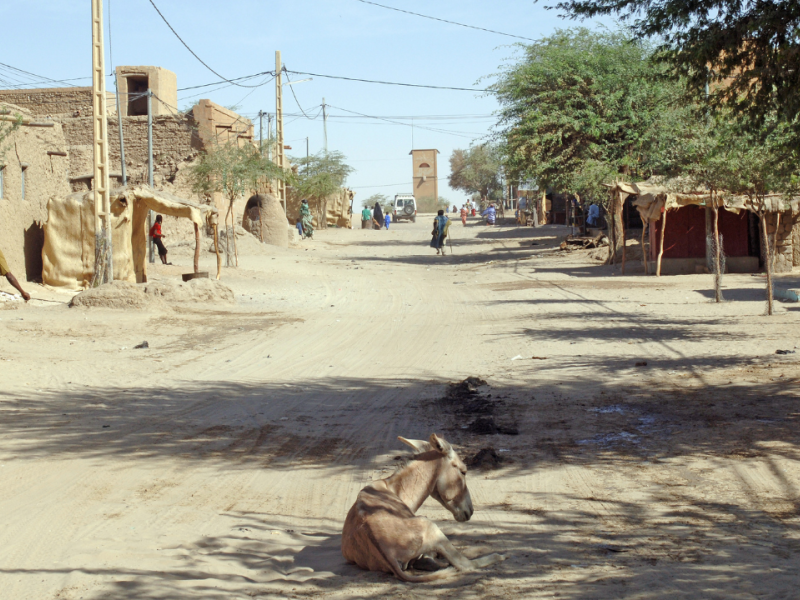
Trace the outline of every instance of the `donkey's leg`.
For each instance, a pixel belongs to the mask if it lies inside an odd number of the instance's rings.
[[[459,551],[436,525],[426,519],[427,525],[422,550],[424,554],[436,553],[441,557],[445,559],[455,568],[460,571],[470,571],[479,568],[491,565],[504,560],[504,557],[498,554],[487,555],[474,560],[470,560]]]

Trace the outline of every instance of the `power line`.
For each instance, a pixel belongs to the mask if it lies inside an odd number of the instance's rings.
[[[460,91],[479,92],[488,92],[493,91],[488,89],[454,87],[404,83],[398,82],[393,82],[377,80],[372,80],[342,76],[327,75],[315,73],[295,71],[287,71],[295,74],[326,78],[360,82],[365,83],[400,86],[418,88],[446,90]]]
[[[418,13],[397,8],[380,4],[367,0],[356,0],[363,3],[402,13],[450,24],[481,31],[518,39],[530,41],[536,41],[534,39],[522,36],[507,33],[480,27],[461,23],[444,19]]]
[[[364,189],[381,188],[388,187],[409,186],[413,186],[413,182],[405,182],[403,183],[391,184],[372,186],[356,186],[348,189]]]
[[[308,116],[300,104],[294,91],[293,87],[289,78],[288,72],[284,66],[283,70],[286,74],[287,79],[287,83],[289,86],[293,96],[297,105],[304,117],[310,120],[313,120],[317,117],[313,118]]]
[[[256,86],[249,86],[236,83],[233,81],[226,78],[213,69],[198,56],[180,36],[164,16],[156,5],[153,0],[148,0],[158,14],[175,36],[194,57],[204,66],[218,77],[234,85],[241,87],[258,87]]]
[[[23,70],[4,63],[0,63],[0,66],[10,70],[13,72],[17,72],[23,74],[34,77],[44,81],[40,82],[31,82],[34,83],[41,83],[45,82],[52,83],[63,83],[71,81],[86,79],[91,79],[91,77],[85,77],[57,80],[56,80]],[[29,85],[24,83],[16,84],[12,87],[17,87],[23,85]],[[72,87],[77,87],[72,84],[68,84]]]
[[[332,105],[329,105],[330,107],[359,116],[383,121],[399,125],[426,130],[438,133],[442,133],[475,140],[474,135],[483,135],[481,134],[470,134],[466,132],[455,132],[441,129],[419,126],[412,123],[406,123],[380,117],[368,115],[360,113]]]
[[[275,71],[266,71],[263,72],[231,79],[231,80],[224,79],[220,81],[216,82],[180,88],[176,91],[184,91],[214,86],[226,82],[232,83],[233,82],[245,80],[267,75],[275,76]],[[257,86],[244,86],[247,87],[258,87],[265,84],[262,83]]]

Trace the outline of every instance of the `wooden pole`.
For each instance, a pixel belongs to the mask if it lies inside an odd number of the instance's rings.
[[[283,108],[282,105],[282,65],[281,52],[276,50],[276,75],[275,79],[276,83],[276,144],[277,148],[276,163],[281,170],[285,170],[284,137]],[[288,210],[287,205],[287,198],[285,182],[279,178],[277,182],[278,200],[283,203],[286,216]]]
[[[715,302],[722,302],[721,285],[721,252],[719,232],[719,208],[717,204],[715,195],[712,193],[714,216],[714,233],[715,255]]]
[[[763,242],[765,251],[767,255],[764,260],[767,278],[767,315],[773,315],[773,297],[772,274],[772,259],[770,255],[770,247],[767,229],[765,211],[760,211],[760,219],[762,228]]]
[[[666,224],[667,214],[666,203],[662,209],[662,215],[661,232],[659,244],[659,251],[657,263],[657,270],[656,274],[660,278],[661,272],[662,259],[664,250],[664,240]]]
[[[775,232],[773,238],[773,243],[771,260],[772,262],[771,266],[774,270],[774,265],[777,247],[777,241],[780,227],[781,213],[777,211],[776,215],[776,219]]]
[[[647,223],[643,221],[643,226],[641,242],[642,254],[644,271],[645,275],[649,274],[648,271],[648,262],[645,244],[645,235],[647,228]]]
[[[113,256],[110,199],[106,92],[105,79],[102,0],[92,0],[92,74],[93,84],[92,88],[93,146],[93,182],[95,225],[95,270],[94,279],[96,283],[107,283],[113,281]]]
[[[214,222],[213,226],[214,238],[214,246],[216,255],[217,263],[217,274],[216,279],[219,280],[221,276],[221,257],[219,248],[218,231],[218,224]]]
[[[201,242],[199,227],[197,223],[194,223],[195,242],[196,242],[195,248],[194,261],[194,272],[197,273],[199,272],[200,244]]]

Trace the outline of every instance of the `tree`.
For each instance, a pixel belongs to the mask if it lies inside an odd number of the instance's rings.
[[[605,184],[616,178],[641,179],[665,172],[672,160],[669,156],[680,137],[675,134],[676,121],[685,121],[691,114],[684,101],[685,93],[679,82],[662,81],[663,67],[652,60],[653,48],[644,42],[630,42],[626,31],[594,31],[578,28],[559,31],[530,45],[519,45],[524,56],[498,75],[492,88],[501,106],[499,126],[505,165],[511,179],[536,181],[540,187],[551,187],[602,203],[608,200]],[[614,203],[610,260],[614,260],[623,238],[612,233],[621,231],[621,205]]]
[[[502,193],[502,184],[500,178],[500,174],[502,170],[502,157],[497,146],[486,143],[465,150],[459,149],[454,150],[450,158],[451,172],[449,178],[450,187],[463,191],[469,194],[478,193],[482,197],[492,197]]]
[[[236,199],[248,193],[257,193],[266,191],[273,180],[285,179],[287,175],[271,161],[264,157],[255,146],[247,144],[243,147],[233,144],[228,144],[215,147],[200,156],[199,160],[191,167],[192,190],[210,202],[214,193],[221,193],[228,201],[228,208],[225,216],[226,234],[226,266],[238,266],[238,251],[236,244],[235,216],[233,212],[233,206]]]
[[[390,203],[389,197],[383,194],[377,193],[365,198],[362,202],[362,207],[368,208],[372,208],[377,201],[382,207]]]
[[[800,71],[797,67],[797,57],[800,52],[800,4],[795,0],[764,0],[752,2],[735,0],[564,0],[555,5],[567,16],[578,19],[607,15],[617,16],[629,24],[632,38],[647,37],[659,40],[658,53],[671,67],[672,74],[685,79],[694,92],[700,94],[710,83],[711,99],[718,105],[724,104],[735,113],[747,117],[754,124],[760,126],[777,115],[782,120],[793,124],[795,131],[800,130],[800,96],[796,93],[800,85]]]
[[[346,158],[343,153],[336,151],[323,152],[305,157],[290,159],[297,167],[292,176],[292,184],[297,195],[309,200],[309,205],[317,219],[318,227],[324,228],[326,224],[327,198],[344,186],[347,177],[355,170],[345,163]]]

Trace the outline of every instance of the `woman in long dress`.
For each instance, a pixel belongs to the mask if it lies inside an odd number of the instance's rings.
[[[303,199],[300,206],[300,217],[302,222],[303,236],[306,238],[313,238],[313,234],[314,230],[312,220],[313,218],[307,200]]]
[[[431,247],[436,249],[438,255],[439,254],[444,255],[445,251],[444,246],[444,241],[446,236],[450,221],[448,217],[444,215],[444,210],[439,210],[433,224],[432,239],[430,243]]]
[[[384,216],[380,204],[376,201],[373,211],[373,218],[374,224],[376,229],[380,230],[384,224]]]

